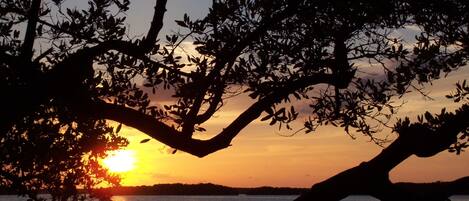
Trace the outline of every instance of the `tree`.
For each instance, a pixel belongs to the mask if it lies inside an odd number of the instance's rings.
[[[46,22],[42,19],[51,12],[51,8],[39,1],[1,1],[0,5],[2,38],[1,46],[0,89],[4,93],[0,102],[1,106],[0,139],[0,187],[5,188],[10,192],[14,192],[20,195],[26,195],[35,200],[41,199],[37,194],[44,191],[52,195],[53,200],[66,200],[71,197],[77,199],[84,196],[78,196],[78,187],[89,190],[99,184],[105,182],[115,185],[119,183],[119,176],[110,174],[100,164],[98,160],[106,156],[106,152],[127,145],[127,139],[117,135],[118,129],[114,131],[105,120],[91,116],[79,116],[63,104],[63,100],[52,94],[71,94],[75,93],[76,86],[60,86],[62,81],[69,78],[60,76],[67,76],[68,69],[58,70],[55,66],[59,63],[63,62],[69,53],[60,52],[60,48],[76,48],[69,45],[76,42],[67,39],[60,45],[63,35],[58,30],[48,29],[43,34],[43,27]],[[36,55],[34,42],[53,42],[42,55]],[[110,15],[101,10],[108,2],[97,2],[95,6],[100,8],[91,13],[100,17]],[[71,25],[63,22],[63,28]],[[73,14],[70,9],[67,14]],[[24,39],[19,39],[22,34]],[[24,28],[25,32],[19,32]]]
[[[214,0],[209,14],[201,20],[191,20],[187,15],[176,21],[186,32],[166,36],[164,41],[156,40],[163,25],[166,0],[156,0],[153,18],[145,37],[137,39],[126,39],[123,13],[128,9],[129,0],[92,0],[84,10],[62,8],[63,1],[57,0],[47,3],[37,0],[25,1],[2,1],[1,7],[2,19],[1,23],[2,49],[0,86],[6,97],[1,100],[0,116],[7,117],[0,122],[1,139],[21,137],[35,145],[38,140],[32,137],[44,133],[44,138],[49,139],[49,133],[60,133],[62,127],[76,128],[84,124],[85,129],[73,132],[71,142],[80,141],[82,136],[104,139],[100,141],[93,140],[100,150],[125,144],[103,121],[110,120],[130,126],[173,148],[201,157],[230,146],[230,142],[247,125],[258,118],[288,130],[293,130],[290,123],[297,119],[299,110],[289,104],[296,100],[311,100],[309,117],[300,131],[312,132],[319,126],[327,124],[343,127],[347,134],[363,133],[380,146],[387,141],[376,136],[383,128],[391,128],[400,136],[374,159],[312,187],[311,191],[298,199],[339,200],[362,189],[383,200],[417,200],[415,192],[405,192],[389,181],[388,172],[412,154],[427,158],[449,148],[458,153],[467,147],[468,125],[467,87],[465,82],[459,84],[457,92],[449,97],[461,103],[461,107],[453,113],[444,110],[438,115],[425,114],[415,123],[406,118],[396,122],[391,121],[399,106],[395,99],[412,90],[421,91],[426,84],[464,66],[467,62],[469,36],[468,31],[469,5],[466,1],[448,0],[432,1],[382,0],[332,1],[276,0],[269,1]],[[207,140],[194,139],[193,133],[206,131],[203,124],[221,108],[227,97],[246,93],[255,101],[221,132]],[[176,99],[175,104],[163,105],[152,103],[147,92],[159,95],[163,89],[170,91]],[[199,55],[180,55],[176,50],[187,40],[193,41]],[[416,28],[415,40],[407,40],[395,32]],[[24,156],[15,156],[9,165],[2,165],[5,172],[25,165],[13,163]],[[361,185],[353,185],[364,174],[377,176]],[[96,147],[78,147],[75,156],[96,150]],[[35,43],[50,43],[46,51],[40,51]],[[383,72],[374,77],[367,74],[370,70]],[[19,32],[17,27],[25,23],[25,32]],[[15,149],[8,147],[2,148],[7,154]],[[15,147],[22,144],[14,140]]]

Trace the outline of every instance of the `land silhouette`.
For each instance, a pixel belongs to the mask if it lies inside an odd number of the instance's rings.
[[[447,150],[458,155],[469,146],[469,87],[465,80],[455,81],[455,89],[446,96],[457,109],[448,112],[443,104],[440,113],[435,114],[424,110],[415,121],[398,113],[402,98],[413,90],[428,98],[425,87],[437,80],[466,67],[469,56],[469,3],[465,0],[363,0],[318,1],[298,0],[214,0],[206,17],[194,20],[187,15],[175,20],[182,32],[161,36],[167,0],[154,0],[154,12],[145,37],[128,37],[125,13],[129,10],[130,0],[90,0],[87,7],[67,7],[63,0],[13,0],[0,2],[0,43],[0,118],[0,184],[10,191],[36,199],[39,192],[46,191],[56,200],[76,199],[79,185],[90,191],[101,183],[119,184],[119,178],[107,172],[98,162],[108,152],[125,146],[129,143],[119,132],[124,125],[134,128],[171,147],[173,154],[180,150],[201,158],[231,145],[233,139],[257,118],[292,134],[316,132],[319,126],[330,125],[343,128],[344,137],[362,135],[383,148],[382,152],[370,160],[314,185],[296,200],[340,200],[352,194],[362,193],[371,195],[381,200],[417,201],[446,200],[467,182],[467,177],[448,183],[404,185],[389,181],[390,171],[411,156],[430,157]],[[251,101],[236,118],[209,139],[199,139],[194,134],[209,131],[204,126],[235,95],[249,97]],[[182,45],[186,41],[194,45],[197,54],[186,53]],[[172,103],[154,101],[165,93],[171,93]],[[395,133],[392,142],[380,137],[380,133]],[[298,119],[304,119],[303,126],[295,129],[291,123]],[[119,123],[115,128],[109,125],[110,120]],[[293,104],[299,101],[309,102],[300,106]]]
[[[102,188],[95,189],[93,193],[107,195],[176,195],[299,195],[309,190],[308,188],[276,187],[267,186],[257,187],[245,187],[241,188],[237,187],[231,187],[209,183],[189,184],[175,183],[173,184],[157,184],[149,186],[144,185],[140,186],[125,186]],[[451,189],[454,189],[454,195],[469,195],[469,182],[464,181],[464,185],[461,181],[455,181],[451,182],[440,182],[420,184],[412,183],[397,183],[396,185],[403,189],[410,191],[418,191],[424,193],[442,189],[452,186]],[[15,191],[8,191],[4,189],[0,189],[0,195],[15,195]],[[363,192],[357,192],[357,195],[364,195],[368,193],[365,189]],[[78,190],[84,194],[88,191]],[[42,191],[42,193],[47,193],[47,191]],[[460,182],[460,185],[455,183]]]

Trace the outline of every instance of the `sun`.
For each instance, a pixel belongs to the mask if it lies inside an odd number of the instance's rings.
[[[134,151],[130,150],[116,150],[118,151],[113,151],[109,153],[107,157],[103,159],[103,163],[105,167],[109,169],[110,172],[120,173],[127,172],[133,169],[134,169],[134,165],[135,161]]]

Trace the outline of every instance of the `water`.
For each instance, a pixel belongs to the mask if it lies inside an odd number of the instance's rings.
[[[264,196],[114,196],[113,199],[115,201],[291,201],[298,196],[272,196],[266,195]],[[368,196],[350,196],[345,199],[341,201],[376,201],[378,200]],[[25,201],[28,199],[15,196],[10,196],[0,195],[0,201]],[[453,201],[469,201],[469,196],[465,195],[459,196],[452,196],[450,199]]]
[[[265,196],[114,196],[112,201],[271,201],[269,200],[276,201],[292,201],[296,196],[271,196],[267,195]]]

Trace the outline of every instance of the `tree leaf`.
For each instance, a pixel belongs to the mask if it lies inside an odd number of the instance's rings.
[[[265,121],[269,119],[274,115],[270,114],[266,116],[261,119],[261,121]]]
[[[187,24],[183,21],[179,20],[175,20],[176,24],[182,27],[187,27]]]
[[[147,139],[149,138],[145,139],[144,139],[139,142],[141,143],[146,143],[150,141],[152,139]]]
[[[117,126],[116,131],[115,133],[119,133],[122,127],[122,123],[121,123]]]

